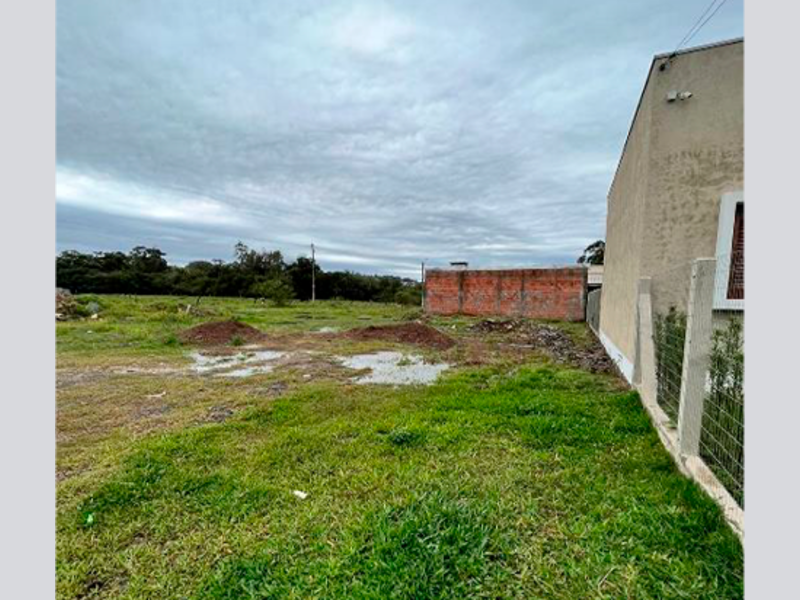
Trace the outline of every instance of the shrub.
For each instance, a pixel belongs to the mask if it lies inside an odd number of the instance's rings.
[[[416,445],[422,442],[424,437],[424,433],[420,431],[406,428],[398,428],[390,432],[388,436],[389,441],[394,445],[399,446],[409,446]]]
[[[267,299],[272,301],[275,306],[282,307],[288,305],[295,297],[293,288],[290,281],[285,278],[274,278],[259,283],[253,286],[253,291],[256,296]]]
[[[406,286],[397,292],[394,297],[394,302],[399,304],[417,306],[421,306],[422,296],[422,289],[420,284]]]
[[[701,456],[742,506],[744,501],[743,479],[744,475],[744,369],[743,326],[741,318],[731,317],[726,327],[714,331],[709,362],[709,390],[705,400],[701,436]]]

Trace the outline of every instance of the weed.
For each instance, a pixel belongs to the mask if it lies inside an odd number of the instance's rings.
[[[424,438],[424,433],[417,430],[411,430],[406,428],[394,429],[388,433],[388,439],[394,446],[409,446],[416,445],[422,442]]]

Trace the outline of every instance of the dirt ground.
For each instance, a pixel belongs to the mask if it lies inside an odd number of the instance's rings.
[[[557,362],[570,365],[596,373],[618,374],[615,364],[608,356],[599,341],[593,338],[586,340],[583,344],[579,344],[564,331],[554,326],[521,319],[500,320],[486,319],[471,326],[469,331],[479,334],[494,334],[502,338],[504,342],[523,351],[527,349],[541,351]]]
[[[224,321],[205,323],[193,327],[182,332],[179,339],[184,343],[200,345],[216,345],[230,343],[237,338],[243,342],[253,342],[265,336],[262,332],[255,328],[246,324],[234,321]]]

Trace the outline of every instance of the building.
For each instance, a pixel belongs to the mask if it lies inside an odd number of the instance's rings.
[[[653,294],[653,313],[660,313],[675,305],[685,306],[688,292],[686,266],[699,257],[717,257],[717,277],[727,279],[718,286],[714,309],[743,310],[744,153],[743,134],[743,39],[738,39],[654,56],[608,196],[607,230],[599,325],[600,339],[627,379],[632,380],[636,349],[637,292],[640,279],[649,276],[658,292]]]
[[[593,291],[602,287],[603,275],[604,268],[603,265],[588,265],[587,282],[588,291]]]

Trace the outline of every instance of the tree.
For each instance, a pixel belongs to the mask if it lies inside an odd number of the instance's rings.
[[[577,263],[579,264],[594,265],[603,265],[604,263],[605,242],[602,240],[597,240],[585,248],[582,255],[578,258]]]
[[[165,258],[166,254],[157,248],[149,248],[142,246],[136,246],[131,251],[129,255],[129,261],[133,270],[144,273],[154,273],[166,271],[168,268],[168,264]]]
[[[234,249],[235,259],[235,263],[240,270],[246,275],[257,276],[274,275],[284,271],[286,267],[281,251],[263,251],[259,252],[251,249],[241,241],[236,244]]]
[[[214,296],[267,298],[278,304],[284,304],[295,298],[307,301],[310,297],[312,268],[316,279],[316,298],[321,299],[341,298],[345,300],[412,303],[419,304],[421,285],[411,280],[387,275],[367,275],[345,271],[326,272],[307,257],[299,257],[288,265],[279,251],[254,251],[241,242],[235,246],[234,258],[231,262],[198,260],[182,266],[169,265],[162,251],[154,247],[136,246],[127,254],[118,251],[89,253],[65,251],[56,257],[56,285],[78,293],[155,294],[190,295],[199,297]]]
[[[301,300],[309,300],[311,295],[312,269],[316,280],[316,295],[318,299],[323,299],[328,298],[325,278],[322,277],[323,271],[317,263],[312,263],[311,259],[304,256],[300,256],[292,263],[287,268],[287,274],[291,279],[296,297]]]
[[[256,298],[265,298],[271,300],[275,305],[280,307],[285,306],[294,298],[294,291],[290,279],[285,275],[264,280],[254,283],[250,291]]]

